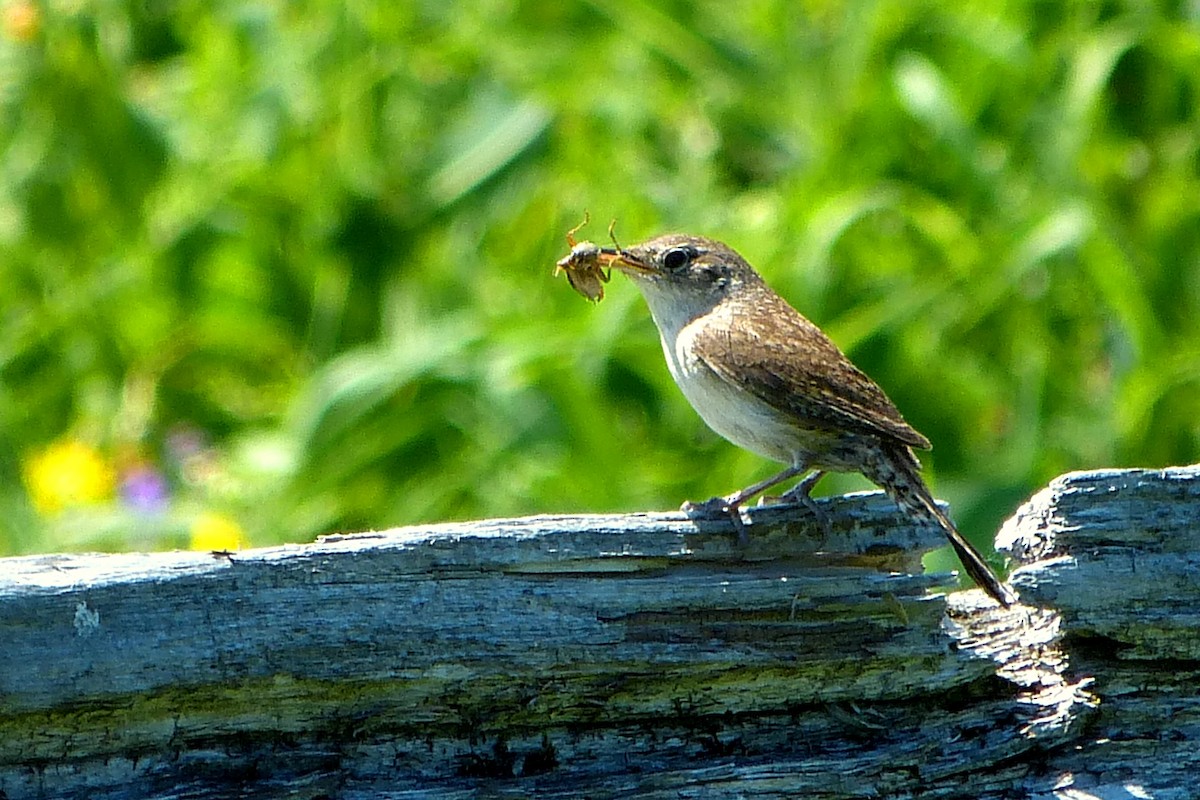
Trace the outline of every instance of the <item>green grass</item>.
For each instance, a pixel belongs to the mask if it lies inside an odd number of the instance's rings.
[[[624,244],[676,229],[727,240],[883,385],[912,423],[935,443],[926,472],[971,537],[983,542],[1020,500],[1062,471],[1095,467],[1181,464],[1200,458],[1200,23],[1186,4],[823,2],[255,3],[181,2],[6,5],[0,54],[0,553],[186,546],[197,517],[214,512],[235,521],[255,544],[308,539],[322,532],[529,512],[662,509],[735,488],[776,468],[708,433],[671,383],[641,297],[619,276],[594,308],[550,275],[567,231],[589,210],[594,224],[579,235],[600,240],[611,217]],[[166,479],[170,501],[149,513],[98,490],[99,502],[56,513],[34,507],[24,472],[53,441],[86,442],[119,480],[137,465]],[[835,478],[825,491],[864,487],[860,478]]]

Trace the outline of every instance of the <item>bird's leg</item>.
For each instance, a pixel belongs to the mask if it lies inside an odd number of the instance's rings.
[[[797,501],[807,506],[814,502],[811,497],[811,492],[815,486],[827,473],[823,470],[814,470],[806,476],[794,486],[782,495],[782,499],[789,501]]]
[[[814,470],[781,496],[782,501],[798,502],[811,512],[827,536],[832,535],[832,526],[827,511],[819,506],[811,496],[811,492],[826,473],[822,470]]]
[[[745,545],[748,538],[740,512],[740,505],[748,499],[777,484],[805,471],[806,465],[798,464],[787,468],[779,473],[756,483],[736,493],[723,497],[714,497],[702,503],[685,502],[681,509],[690,515],[696,515],[704,517],[714,517],[726,515],[730,518],[738,535],[739,541]]]
[[[769,503],[782,502],[798,502],[806,506],[811,511],[817,514],[817,508],[811,496],[811,492],[815,486],[827,473],[823,470],[814,470],[782,495],[772,496],[763,495],[759,497],[758,505],[762,506]]]

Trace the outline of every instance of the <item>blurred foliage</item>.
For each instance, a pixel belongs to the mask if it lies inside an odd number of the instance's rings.
[[[1200,26],[1195,3],[944,3],[903,0],[702,2],[495,0],[455,3],[6,0],[0,26],[0,553],[274,542],[411,522],[540,512],[666,508],[733,489],[776,468],[708,433],[669,380],[648,314],[632,286],[616,277],[603,304],[591,307],[550,274],[585,208],[597,222],[580,236],[600,240],[610,217],[624,243],[677,229],[728,240],[887,389],[912,423],[935,443],[926,471],[972,537],[983,540],[1024,496],[1067,469],[1196,462],[1200,444]],[[864,487],[861,478],[835,477],[824,491]]]

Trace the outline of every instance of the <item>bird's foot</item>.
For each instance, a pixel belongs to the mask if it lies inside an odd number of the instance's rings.
[[[781,496],[780,500],[787,502],[794,502],[802,504],[805,508],[811,512],[827,537],[831,536],[833,531],[829,513],[810,496],[814,487],[825,474],[823,470],[815,470],[807,475],[793,487]]]
[[[739,504],[731,502],[735,498],[718,496],[699,503],[688,501],[682,504],[681,510],[691,517],[706,519],[717,519],[726,518],[731,521],[738,536],[739,543],[745,545],[748,541],[748,535],[740,511]]]

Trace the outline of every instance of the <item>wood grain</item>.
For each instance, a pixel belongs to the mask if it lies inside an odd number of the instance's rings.
[[[1059,782],[1112,788],[1139,781],[1166,798],[1184,770],[1200,767],[1193,755],[1200,718],[1192,609],[1181,605],[1195,588],[1197,471],[1089,473],[1064,477],[1036,497],[1005,527],[1003,543],[1022,563],[1013,578],[1028,605],[1004,611],[977,590],[954,592],[950,576],[920,574],[920,556],[942,543],[940,530],[914,528],[878,492],[822,501],[830,526],[818,525],[802,506],[751,509],[748,547],[738,547],[726,522],[696,522],[679,513],[542,517],[445,524],[324,538],[313,544],[237,552],[37,556],[0,562],[0,797],[340,797],[900,797],[1052,797]],[[1117,576],[1140,587],[1113,587]]]

